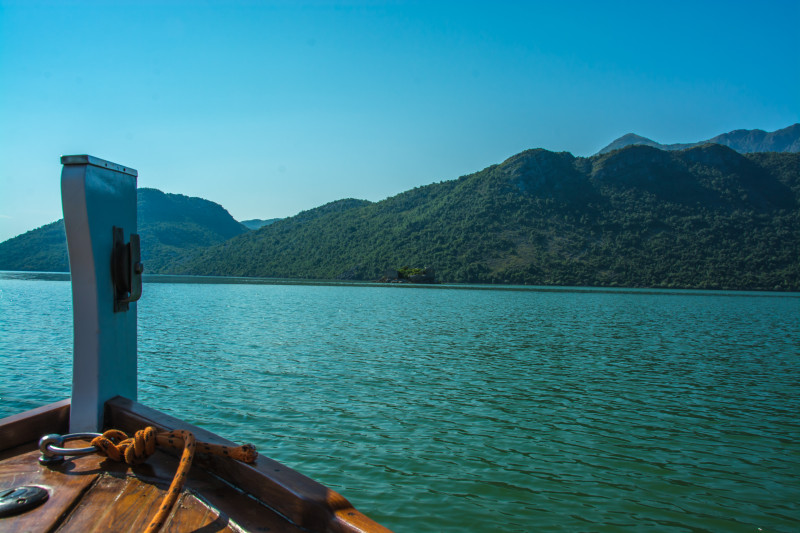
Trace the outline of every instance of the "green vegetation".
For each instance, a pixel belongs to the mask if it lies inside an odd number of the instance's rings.
[[[406,266],[398,269],[398,279],[407,279],[413,276],[417,276],[422,275],[426,272],[424,268],[413,268]]]
[[[143,188],[138,190],[137,199],[138,228],[142,244],[142,257],[147,273],[161,272],[167,263],[178,263],[196,250],[222,242],[234,236],[247,232],[247,228],[236,222],[224,208],[210,201],[176,194],[167,194],[154,189]],[[67,248],[63,219],[0,243],[0,270],[53,271],[69,271]]]
[[[147,273],[160,273],[324,279],[377,280],[394,265],[428,265],[435,268],[437,282],[722,289],[800,290],[800,153],[760,153],[743,155],[721,145],[704,145],[680,151],[664,151],[645,146],[632,146],[589,158],[575,158],[570,154],[531,149],[477,173],[414,189],[377,203],[351,199],[336,201],[248,232],[221,207],[208,201],[140,189],[139,218]],[[0,269],[67,270],[62,224],[57,222],[0,244]],[[404,267],[407,276],[421,269]]]
[[[439,282],[502,283],[518,284],[800,290],[800,262],[796,259],[800,243],[800,155],[787,153],[742,155],[716,144],[671,153],[639,145],[591,158],[576,158],[569,154],[530,150],[475,174],[414,189],[377,203],[345,200],[286,219],[205,250],[179,267],[169,267],[169,271],[190,274],[372,280],[380,278],[387,267],[400,264],[433,265]]]
[[[138,189],[137,206],[139,232],[141,236],[143,262],[148,273],[163,272],[167,264],[179,264],[200,249],[223,242],[235,236],[248,232],[247,228],[238,222],[220,205],[207,200],[176,194],[167,194],[155,189]]]
[[[0,270],[67,272],[69,268],[66,238],[63,220],[59,220],[0,243]]]

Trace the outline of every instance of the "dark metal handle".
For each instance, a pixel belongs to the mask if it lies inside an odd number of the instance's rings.
[[[122,301],[126,303],[138,301],[142,294],[142,281],[143,265],[141,261],[140,239],[138,234],[130,234],[130,241],[128,245],[129,249],[130,267],[130,296]]]
[[[114,312],[128,311],[129,303],[137,301],[142,296],[142,278],[143,266],[141,259],[140,239],[138,234],[131,234],[129,244],[124,242],[123,229],[113,226],[112,269],[112,278],[115,288]]]

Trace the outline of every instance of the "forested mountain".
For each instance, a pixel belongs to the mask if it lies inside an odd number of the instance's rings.
[[[676,152],[635,145],[589,158],[575,158],[570,154],[531,149],[474,174],[411,190],[380,202],[349,199],[336,201],[250,231],[214,202],[146,189],[139,189],[139,226],[146,272],[326,279],[375,280],[388,269],[434,267],[438,281],[451,282],[661,287],[800,290],[800,153],[759,153],[743,155],[721,145],[709,144]],[[59,221],[0,243],[0,270],[68,270],[63,223]]]
[[[679,150],[711,143],[725,145],[740,153],[773,152],[790,152],[795,153],[800,152],[800,124],[793,125],[773,132],[766,132],[762,130],[746,130],[742,129],[719,135],[707,140],[693,143],[661,144],[645,137],[630,133],[620,137],[598,152],[598,156],[630,145],[644,145],[666,150]]]
[[[36,271],[53,272],[69,272],[69,267],[63,218],[0,243],[0,270]]]
[[[569,154],[530,149],[499,164],[461,178],[417,188],[377,203],[349,200],[335,203],[279,221],[205,250],[193,258],[166,268],[172,273],[331,279],[378,279],[387,268],[434,266],[439,281],[454,282],[617,286],[800,290],[800,153],[765,153],[742,155],[721,145],[705,145],[680,151],[664,151],[644,146],[633,146],[589,158],[576,158]]]
[[[205,199],[175,194],[167,194],[155,189],[138,189],[137,206],[139,232],[141,236],[143,261],[149,273],[159,272],[168,264],[185,257],[193,251],[222,242],[235,236],[247,232],[247,228],[235,220],[221,205]]]
[[[147,273],[161,271],[166,264],[174,262],[194,250],[222,242],[234,236],[247,232],[247,228],[233,219],[227,211],[218,204],[202,199],[176,194],[167,194],[155,189],[140,188],[137,195],[138,228],[142,245],[142,257]],[[0,270],[59,271],[68,271],[69,268],[63,220],[55,222],[0,243]]]

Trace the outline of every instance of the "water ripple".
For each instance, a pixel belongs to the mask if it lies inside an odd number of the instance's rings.
[[[796,531],[800,522],[800,421],[800,299],[789,296],[676,293],[672,292],[424,290],[387,287],[149,284],[140,305],[140,400],[238,441],[252,441],[265,453],[344,493],[360,510],[398,531],[654,530],[663,531]],[[0,416],[66,397],[69,389],[71,324],[68,283],[0,278],[0,354],[5,372],[0,380]]]

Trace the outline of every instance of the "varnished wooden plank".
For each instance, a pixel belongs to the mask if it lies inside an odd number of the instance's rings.
[[[102,475],[86,493],[72,512],[56,531],[60,533],[88,533],[101,532],[130,533],[143,531],[158,509],[165,491],[151,484],[145,483],[133,477],[118,478],[110,475]]]
[[[110,473],[117,477],[134,476],[143,482],[157,485],[162,489],[168,486],[177,469],[178,459],[159,451],[149,458],[147,462],[133,467],[124,464],[111,461],[98,455],[90,455],[68,459],[65,463],[51,467],[40,466],[37,461],[39,454],[33,444],[2,452],[12,454],[0,463],[0,487],[7,488],[23,484],[35,484],[49,487],[54,497],[41,507],[14,518],[7,518],[0,522],[0,531],[46,531],[56,526],[61,516],[67,514],[73,506],[77,506],[81,495],[96,477],[104,473]],[[247,531],[277,531],[289,533],[301,533],[301,530],[267,507],[199,467],[191,469],[186,484],[187,489],[197,494],[202,501],[193,495],[184,494],[171,519],[177,521],[176,526],[168,526],[177,531],[182,529],[181,524],[203,522],[201,531],[226,531],[236,525]],[[187,506],[194,507],[210,503],[211,509],[201,517],[183,514],[182,508]],[[89,445],[86,441],[78,440],[69,442],[70,447],[83,447]]]
[[[158,511],[166,491],[166,486],[158,486],[133,476],[118,477],[104,474],[85,494],[75,509],[57,530],[58,533],[137,533],[144,530]],[[161,532],[185,533],[192,531],[235,533],[230,519],[184,490]]]
[[[260,455],[256,463],[251,465],[213,456],[198,455],[195,461],[250,494],[288,518],[295,524],[312,531],[329,531],[345,533],[365,532],[385,532],[390,531],[354,509],[344,497],[307,477],[275,461]],[[106,425],[129,432],[151,425],[161,430],[184,429],[193,432],[198,440],[231,446],[237,445],[212,433],[128,399],[117,397],[106,403]]]
[[[156,514],[166,492],[165,487],[147,483],[135,477],[117,477],[106,475],[100,478],[83,497],[79,504],[58,529],[57,533],[137,533],[144,530]],[[187,492],[183,492],[161,532],[184,533],[194,531],[229,533],[240,531],[232,528],[230,519]]]
[[[217,511],[222,513],[222,520],[228,523],[228,516],[237,525],[249,532],[276,531],[288,533],[302,533],[301,529],[292,524],[279,514],[220,479],[199,466],[193,466],[189,472],[185,488],[191,491]],[[159,450],[144,463],[131,468],[131,473],[144,481],[158,483],[164,487],[168,486],[178,467],[178,459]]]
[[[260,532],[303,533],[305,532],[257,500],[232,487],[200,468],[193,468],[190,474],[187,486],[215,509],[221,512],[221,520],[226,521],[230,516],[236,524],[246,531],[255,533]]]
[[[53,433],[63,434],[67,432],[71,400],[67,399],[8,417],[0,419],[0,451],[32,442],[37,442],[42,435]]]
[[[28,443],[28,444],[19,446],[12,448],[7,449],[0,451],[0,462],[7,460],[13,460],[17,457],[24,454],[38,449],[34,443]]]
[[[232,529],[228,516],[210,508],[191,494],[185,493],[176,505],[176,509],[169,521],[163,528],[162,533],[182,533],[200,531],[207,533],[238,533],[237,529]]]
[[[3,518],[0,524],[0,531],[11,532],[49,531],[58,524],[60,519],[80,498],[83,493],[99,475],[100,470],[96,468],[98,460],[91,461],[82,468],[68,462],[53,468],[47,468],[38,464],[39,451],[31,451],[3,461],[0,465],[0,491],[20,485],[38,485],[48,489],[49,499],[43,504],[22,514]]]

